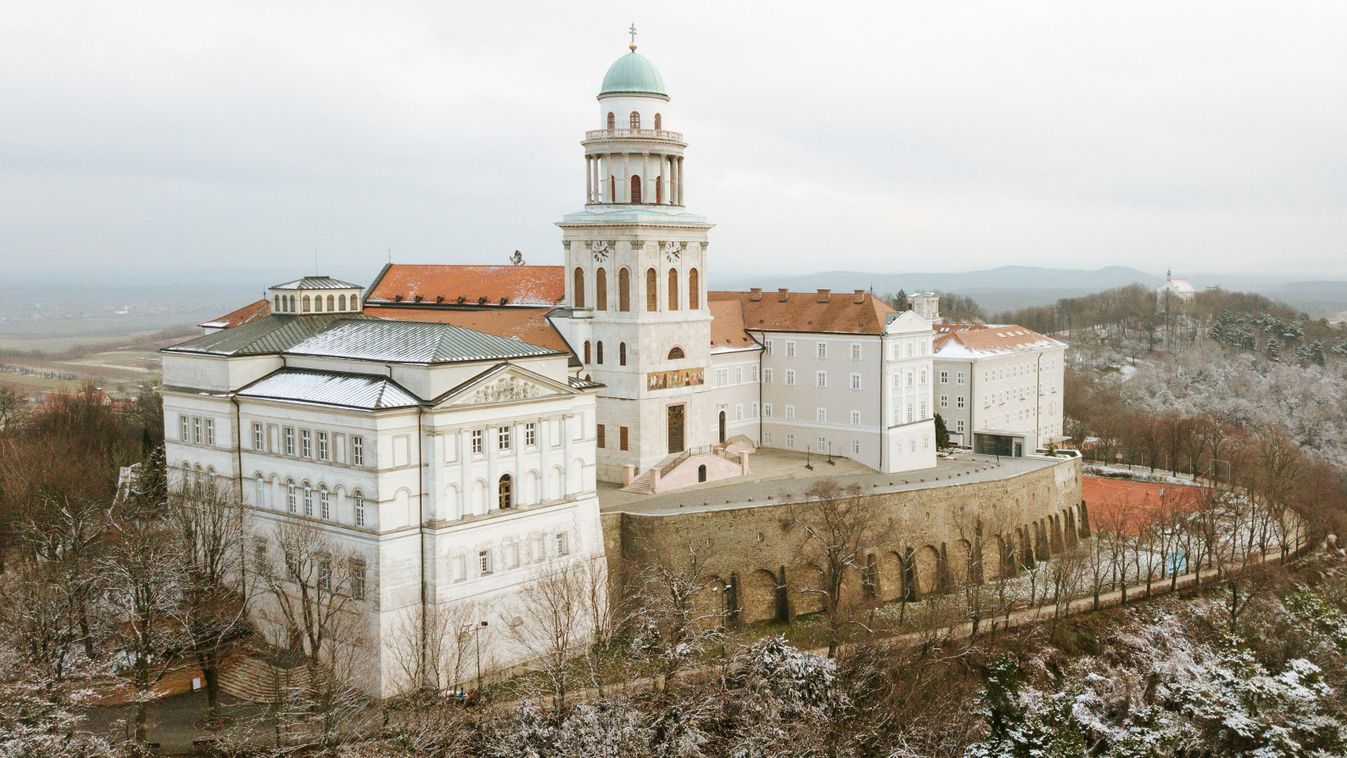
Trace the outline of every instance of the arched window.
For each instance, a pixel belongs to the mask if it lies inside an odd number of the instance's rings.
[[[575,267],[573,275],[573,295],[574,307],[581,308],[585,308],[585,294],[584,271],[579,267]]]
[[[668,310],[674,311],[679,309],[678,276],[677,269],[669,268],[667,278]]]
[[[513,506],[512,478],[510,474],[503,474],[500,478],[498,484],[498,507],[501,509],[509,509]]]
[[[311,301],[308,295],[304,296],[302,301],[303,305],[303,312],[307,313],[311,311]]]
[[[630,273],[629,269],[624,267],[619,272],[618,292],[619,304],[619,311],[626,312],[630,311]]]
[[[274,295],[274,312],[281,312],[281,297],[278,295]]]
[[[707,468],[704,464],[698,466],[698,482],[702,483],[707,481]]]
[[[657,271],[653,268],[649,268],[646,273],[646,307],[648,312],[656,312],[658,299],[657,290]]]
[[[688,287],[689,309],[696,310],[700,308],[699,293],[699,273],[696,268],[692,268],[689,272],[688,279]]]
[[[615,195],[615,176],[610,175],[608,183],[608,202],[613,203],[617,202],[617,199]]]
[[[605,268],[599,267],[596,272],[596,281],[595,294],[596,302],[595,306],[597,310],[604,311],[608,310],[608,298],[606,276]]]
[[[591,363],[591,342],[587,340],[583,344],[583,363],[587,365]]]
[[[663,181],[662,177],[655,177],[655,204],[663,204]]]
[[[323,299],[321,295],[319,295],[314,297],[314,312],[323,312]]]
[[[603,341],[597,341],[595,345],[596,363],[600,365],[604,363]]]
[[[662,117],[660,113],[656,113],[654,116],[654,130],[662,130]]]
[[[346,295],[342,294],[338,299],[338,309],[341,311],[347,311]]]
[[[296,303],[295,296],[291,295],[292,296],[288,296],[288,312],[296,312]]]
[[[641,121],[639,112],[634,111],[629,114],[629,124],[631,129],[641,129]]]
[[[335,310],[335,297],[329,294],[327,297],[327,311],[331,312]]]
[[[626,366],[627,362],[627,347],[624,341],[619,344],[619,362],[620,366]]]
[[[668,360],[682,359],[685,358],[685,354],[681,347],[676,346],[671,348],[668,354]]]
[[[606,122],[607,129],[615,129],[615,116],[613,112],[608,112]]]
[[[638,204],[642,202],[642,181],[640,176],[633,175],[630,179],[630,202],[634,204]]]

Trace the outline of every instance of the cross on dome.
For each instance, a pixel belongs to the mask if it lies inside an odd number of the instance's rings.
[[[632,23],[629,29],[629,33],[631,37],[631,41],[629,45],[629,49],[633,52],[637,49],[636,40],[637,30],[635,25],[636,24]]]

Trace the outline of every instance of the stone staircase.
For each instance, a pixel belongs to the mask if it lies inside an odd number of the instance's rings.
[[[221,667],[219,684],[222,691],[237,699],[261,703],[282,702],[302,693],[308,686],[308,670],[300,661],[266,660],[254,651],[244,651],[226,661]]]
[[[714,467],[715,473],[708,482],[748,473],[746,458],[741,462],[741,446],[736,450],[727,450],[725,444],[718,444],[698,450],[687,450],[667,457],[634,477],[621,489],[625,491],[643,494],[654,494],[688,486],[699,482],[689,479],[688,472],[681,470],[687,468],[695,469],[706,464],[706,458],[713,458],[721,464]],[[751,441],[747,441],[748,450],[742,453],[745,457],[752,449]]]

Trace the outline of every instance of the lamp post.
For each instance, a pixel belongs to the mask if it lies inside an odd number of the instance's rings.
[[[489,621],[482,620],[477,623],[464,625],[462,628],[465,633],[472,633],[474,640],[477,692],[480,693],[482,686],[482,669],[480,657],[480,632],[489,625]]]
[[[1219,479],[1217,473],[1216,464],[1221,463],[1225,464],[1227,471],[1227,481],[1231,484],[1233,484],[1233,473],[1231,463],[1230,461],[1222,459],[1212,459],[1212,463],[1209,472],[1215,482],[1219,485]]]

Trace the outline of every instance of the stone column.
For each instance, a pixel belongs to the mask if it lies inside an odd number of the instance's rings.
[[[616,197],[621,199],[622,202],[631,203],[630,190],[630,157],[628,153],[623,153],[621,187],[615,188]]]
[[[496,428],[493,426],[489,426],[485,429],[483,442],[487,457],[487,471],[486,494],[481,516],[490,512],[496,507],[495,499],[499,473]]]
[[[563,473],[562,486],[563,497],[572,494],[572,478],[570,470],[570,466],[573,459],[573,449],[571,429],[571,422],[572,414],[564,414],[561,421],[561,430],[563,441],[563,456],[562,469]]]
[[[540,474],[539,485],[540,490],[538,499],[540,503],[548,499],[547,478],[550,474],[549,454],[550,450],[550,423],[546,418],[535,419],[538,435],[537,440],[539,460],[539,470]]]
[[[470,439],[470,429],[460,429],[456,435],[457,455],[457,460],[459,464],[459,480],[458,484],[459,502],[453,515],[455,519],[462,518],[467,512],[467,499],[472,495],[469,487],[471,466]]]
[[[425,509],[422,515],[423,520],[439,521],[443,519],[445,515],[441,512],[442,500],[439,496],[442,488],[441,477],[441,472],[443,468],[443,436],[437,432],[427,432],[428,453],[423,456],[425,460],[421,461],[421,465],[425,466],[424,479],[424,487],[425,491],[423,497],[427,498],[429,507]]]
[[[669,204],[669,191],[666,183],[667,165],[667,157],[663,155],[659,155],[659,171],[656,180],[660,188],[659,195],[661,199],[661,204]]]
[[[653,203],[655,199],[654,185],[651,177],[652,173],[650,155],[647,151],[642,154],[642,199],[643,203]]]
[[[524,457],[526,448],[524,442],[524,425],[522,421],[515,421],[512,426],[512,445],[515,461],[513,479],[513,497],[515,506],[518,507],[522,502],[524,482]]]
[[[593,167],[593,158],[587,155],[585,159],[586,179],[586,198],[585,202],[588,204],[593,202],[593,180],[594,176]]]
[[[677,171],[678,177],[678,183],[677,204],[681,206],[684,205],[684,175],[683,158],[679,157],[677,160],[678,167]]]

